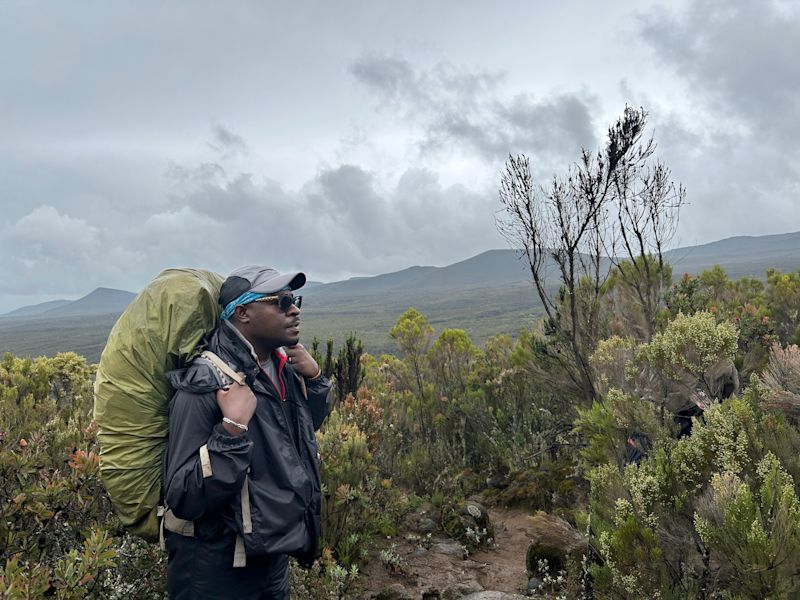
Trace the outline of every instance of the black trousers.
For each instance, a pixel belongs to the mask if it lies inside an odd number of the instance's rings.
[[[236,536],[229,533],[215,540],[201,540],[165,531],[168,555],[167,576],[168,592],[171,600],[289,600],[288,567],[288,555],[275,555],[256,557],[247,557],[246,567],[232,568]]]

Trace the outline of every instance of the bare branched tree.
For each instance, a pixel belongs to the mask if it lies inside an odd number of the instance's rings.
[[[665,263],[664,252],[675,234],[680,209],[685,200],[685,189],[671,181],[671,170],[658,160],[652,160],[655,150],[655,145],[652,137],[637,149],[634,159],[615,175],[614,187],[617,218],[618,246],[608,248],[608,256],[616,270],[616,282],[633,293],[643,318],[640,334],[645,341],[650,341],[656,329],[656,319],[660,302],[665,288],[670,284],[671,271]]]
[[[594,154],[584,148],[579,159],[564,177],[556,177],[546,186],[535,185],[527,155],[509,156],[501,177],[500,188],[501,211],[497,221],[498,229],[527,261],[535,288],[546,313],[546,331],[553,344],[555,357],[580,395],[589,400],[599,397],[587,359],[596,345],[601,329],[601,301],[609,274],[614,268],[618,280],[635,292],[647,325],[644,337],[648,339],[654,331],[665,269],[663,253],[675,230],[678,212],[685,196],[684,189],[669,181],[670,171],[653,159],[655,147],[652,137],[643,141],[647,112],[628,107],[609,132],[606,147]],[[559,287],[548,286],[548,278],[555,271]]]

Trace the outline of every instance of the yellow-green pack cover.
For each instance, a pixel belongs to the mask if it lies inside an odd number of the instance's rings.
[[[101,477],[122,523],[134,533],[150,540],[158,539],[157,507],[160,499],[162,480],[162,461],[168,434],[168,408],[172,390],[165,377],[167,371],[185,366],[201,351],[203,338],[215,328],[220,312],[217,300],[223,277],[210,271],[190,269],[168,269],[159,274],[132,302],[114,325],[100,359],[95,385],[94,417],[99,426],[98,435],[101,447]]]

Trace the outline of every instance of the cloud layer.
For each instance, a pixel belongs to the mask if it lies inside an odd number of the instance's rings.
[[[785,6],[774,3],[753,3],[745,0],[713,1],[694,0],[680,14],[663,9],[641,18],[643,40],[652,48],[661,67],[682,77],[691,110],[680,111],[661,106],[656,109],[662,149],[676,175],[688,184],[690,204],[684,215],[684,238],[689,242],[728,235],[733,231],[756,234],[800,228],[798,200],[800,193],[800,154],[796,151],[800,128],[800,71],[796,67],[800,49],[800,13],[796,4]]]
[[[796,142],[800,133],[800,8],[793,2],[674,0],[667,9],[654,0],[625,0],[605,5],[579,0],[554,5],[513,1],[502,9],[486,4],[449,1],[365,5],[347,1],[335,5],[302,1],[284,6],[245,1],[238,9],[146,2],[108,7],[10,4],[0,25],[0,243],[0,313],[26,303],[82,295],[101,285],[137,291],[163,267],[194,266],[224,271],[255,261],[307,272],[312,279],[326,280],[391,271],[417,264],[446,264],[506,244],[494,229],[499,171],[508,154],[527,153],[540,182],[567,168],[584,148],[602,146],[604,131],[628,103],[648,109],[661,156],[689,192],[678,241],[686,245],[740,234],[761,234],[800,229],[800,157]]]

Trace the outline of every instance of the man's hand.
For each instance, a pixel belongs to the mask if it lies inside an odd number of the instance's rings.
[[[243,425],[247,425],[255,412],[257,400],[249,386],[239,384],[234,382],[227,390],[223,389],[216,390],[216,398],[218,405],[224,416],[233,421]],[[223,423],[223,427],[232,435],[239,435],[245,431],[227,423]]]
[[[287,346],[285,349],[288,357],[288,361],[297,373],[307,378],[312,378],[316,376],[320,373],[320,369],[317,363],[302,344],[299,343],[293,346]]]

